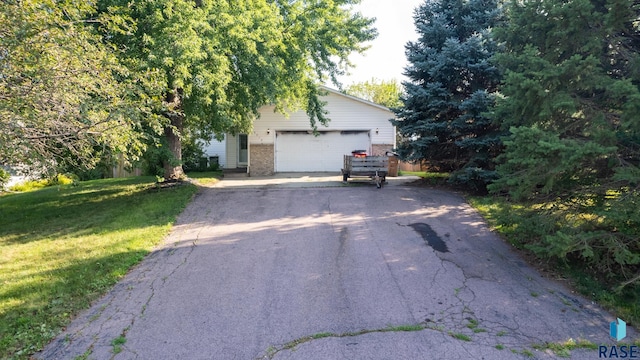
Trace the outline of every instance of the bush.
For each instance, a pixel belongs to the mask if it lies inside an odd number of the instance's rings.
[[[73,174],[77,177],[77,181],[84,181],[102,179],[111,177],[114,164],[117,158],[117,155],[101,148],[103,146],[96,146],[94,149],[94,157],[99,160],[94,163],[88,163],[81,166],[74,164],[63,163],[58,165],[56,172],[64,174]]]
[[[640,278],[635,277],[640,273],[640,198],[639,191],[621,191],[616,193],[610,192],[598,201],[592,199],[555,199],[551,201],[535,203],[513,203],[497,197],[486,197],[481,200],[473,200],[474,204],[514,246],[532,251],[541,258],[552,259],[590,269],[592,275],[610,283],[633,285],[640,288]]]
[[[77,176],[73,174],[59,174],[50,179],[49,182],[49,186],[56,185],[70,185],[78,181],[79,180],[78,176]]]
[[[207,159],[205,156],[205,154],[197,142],[193,141],[185,141],[182,145],[182,155],[183,169],[185,172],[194,171],[207,171]]]
[[[162,177],[164,175],[164,171],[163,162],[168,159],[172,156],[166,145],[166,142],[162,142],[157,145],[153,144],[148,146],[143,156],[143,171],[145,175],[149,175],[158,177]]]
[[[530,248],[542,256],[563,259],[576,259],[584,263],[589,267],[605,277],[625,281],[640,273],[640,205],[640,191],[610,191],[599,199],[595,196],[584,200],[575,199],[572,203],[567,202],[561,206],[557,207],[554,212],[542,215],[554,217],[561,226],[546,235],[541,243]]]
[[[211,163],[206,170],[207,171],[219,171],[220,169],[220,165],[217,163]]]
[[[80,170],[75,170],[74,172],[77,176],[80,181],[85,181],[103,179],[108,177],[109,173],[109,168],[105,166],[100,166],[92,169]]]
[[[23,192],[30,191],[50,186],[61,185],[70,185],[78,181],[78,177],[72,174],[58,174],[53,177],[45,179],[27,181],[10,187],[10,191]]]
[[[477,194],[487,194],[487,184],[489,184],[496,180],[497,176],[496,171],[492,170],[488,170],[480,167],[467,166],[451,174],[451,176],[448,181],[455,186],[467,189]]]
[[[8,182],[10,178],[11,174],[4,170],[5,169],[0,168],[0,191],[2,191]]]
[[[9,190],[19,192],[23,192],[30,191],[42,188],[47,186],[48,182],[49,181],[45,179],[42,179],[38,180],[31,180],[24,182],[16,184],[10,187]]]

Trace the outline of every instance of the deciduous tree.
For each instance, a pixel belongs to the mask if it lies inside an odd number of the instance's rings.
[[[127,65],[136,71],[160,71],[164,100],[156,107],[156,112],[165,118],[164,134],[173,157],[165,160],[165,179],[181,177],[180,138],[185,131],[197,132],[200,136],[207,137],[215,134],[247,132],[258,115],[258,107],[270,103],[275,104],[278,111],[305,109],[309,115],[313,126],[328,122],[319,97],[317,84],[327,78],[335,80],[348,65],[347,56],[353,51],[363,51],[362,43],[375,37],[375,30],[371,28],[372,21],[352,12],[350,5],[359,2],[354,0],[318,0],[314,1],[258,0],[229,1],[221,0],[145,0],[133,2],[122,0],[100,0],[98,6],[101,14],[121,19],[120,23],[112,23],[110,27],[103,27],[104,38],[121,51]]]
[[[121,66],[113,52],[103,44],[93,25],[107,19],[91,19],[90,14],[95,10],[89,3],[81,1],[3,1],[0,19],[0,162],[9,165],[29,165],[40,170],[52,170],[65,165],[90,167],[97,161],[96,148],[101,152],[139,153],[140,144],[137,129],[146,105],[144,100],[133,96],[137,91],[129,70]],[[136,81],[141,81],[141,77],[135,76]]]
[[[401,105],[400,98],[402,91],[401,85],[395,80],[381,80],[374,78],[370,80],[352,84],[345,88],[345,93],[391,108],[397,107]]]

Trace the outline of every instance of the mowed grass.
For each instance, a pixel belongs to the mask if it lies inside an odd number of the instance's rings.
[[[197,188],[189,184],[163,189],[155,188],[154,177],[121,178],[82,182],[77,185],[55,186],[25,193],[0,195],[0,359],[26,359],[45,345],[62,329],[79,310],[84,309],[108,290],[152,249],[168,232],[176,217],[191,199]]]
[[[399,171],[399,176],[417,176],[423,179],[424,183],[427,185],[445,185],[451,174],[447,173],[430,172],[422,171]]]
[[[195,180],[197,184],[204,186],[211,186],[219,182],[223,175],[222,171],[207,171],[205,172],[191,172],[187,173],[187,176]]]

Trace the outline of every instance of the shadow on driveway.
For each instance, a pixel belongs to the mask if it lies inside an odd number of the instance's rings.
[[[350,178],[346,184],[342,180],[342,175],[338,173],[314,172],[312,173],[277,173],[272,176],[248,177],[244,174],[228,174],[219,182],[212,186],[216,188],[282,188],[337,187],[344,187],[358,185],[364,186],[371,185],[375,190],[375,183],[370,179],[366,177],[360,177]],[[420,179],[416,176],[399,176],[397,177],[387,177],[384,186],[394,186],[405,185]]]
[[[237,180],[237,189],[203,188],[183,211],[164,244],[127,275],[111,292],[81,315],[36,357],[44,359],[201,359],[336,360],[367,359],[554,359],[564,356],[582,360],[599,358],[597,351],[579,347],[570,351],[572,344],[621,345],[609,336],[609,323],[616,318],[590,301],[573,293],[558,280],[547,278],[526,264],[512,249],[489,229],[480,215],[456,194],[438,190],[398,185],[378,190],[374,186],[297,188],[295,184],[322,182],[322,176],[316,174],[280,175],[268,178],[245,178]],[[625,345],[638,340],[638,333],[629,326]],[[341,184],[341,177],[329,173],[327,182]],[[284,191],[264,187],[271,183],[275,187],[295,187]],[[560,356],[552,350],[560,348]]]

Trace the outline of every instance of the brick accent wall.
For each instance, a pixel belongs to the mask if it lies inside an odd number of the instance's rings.
[[[390,151],[394,148],[392,144],[373,144],[372,147],[372,156],[385,156],[386,151]]]
[[[272,144],[263,145],[259,144],[250,144],[250,157],[249,176],[269,176],[274,174],[274,145]]]

